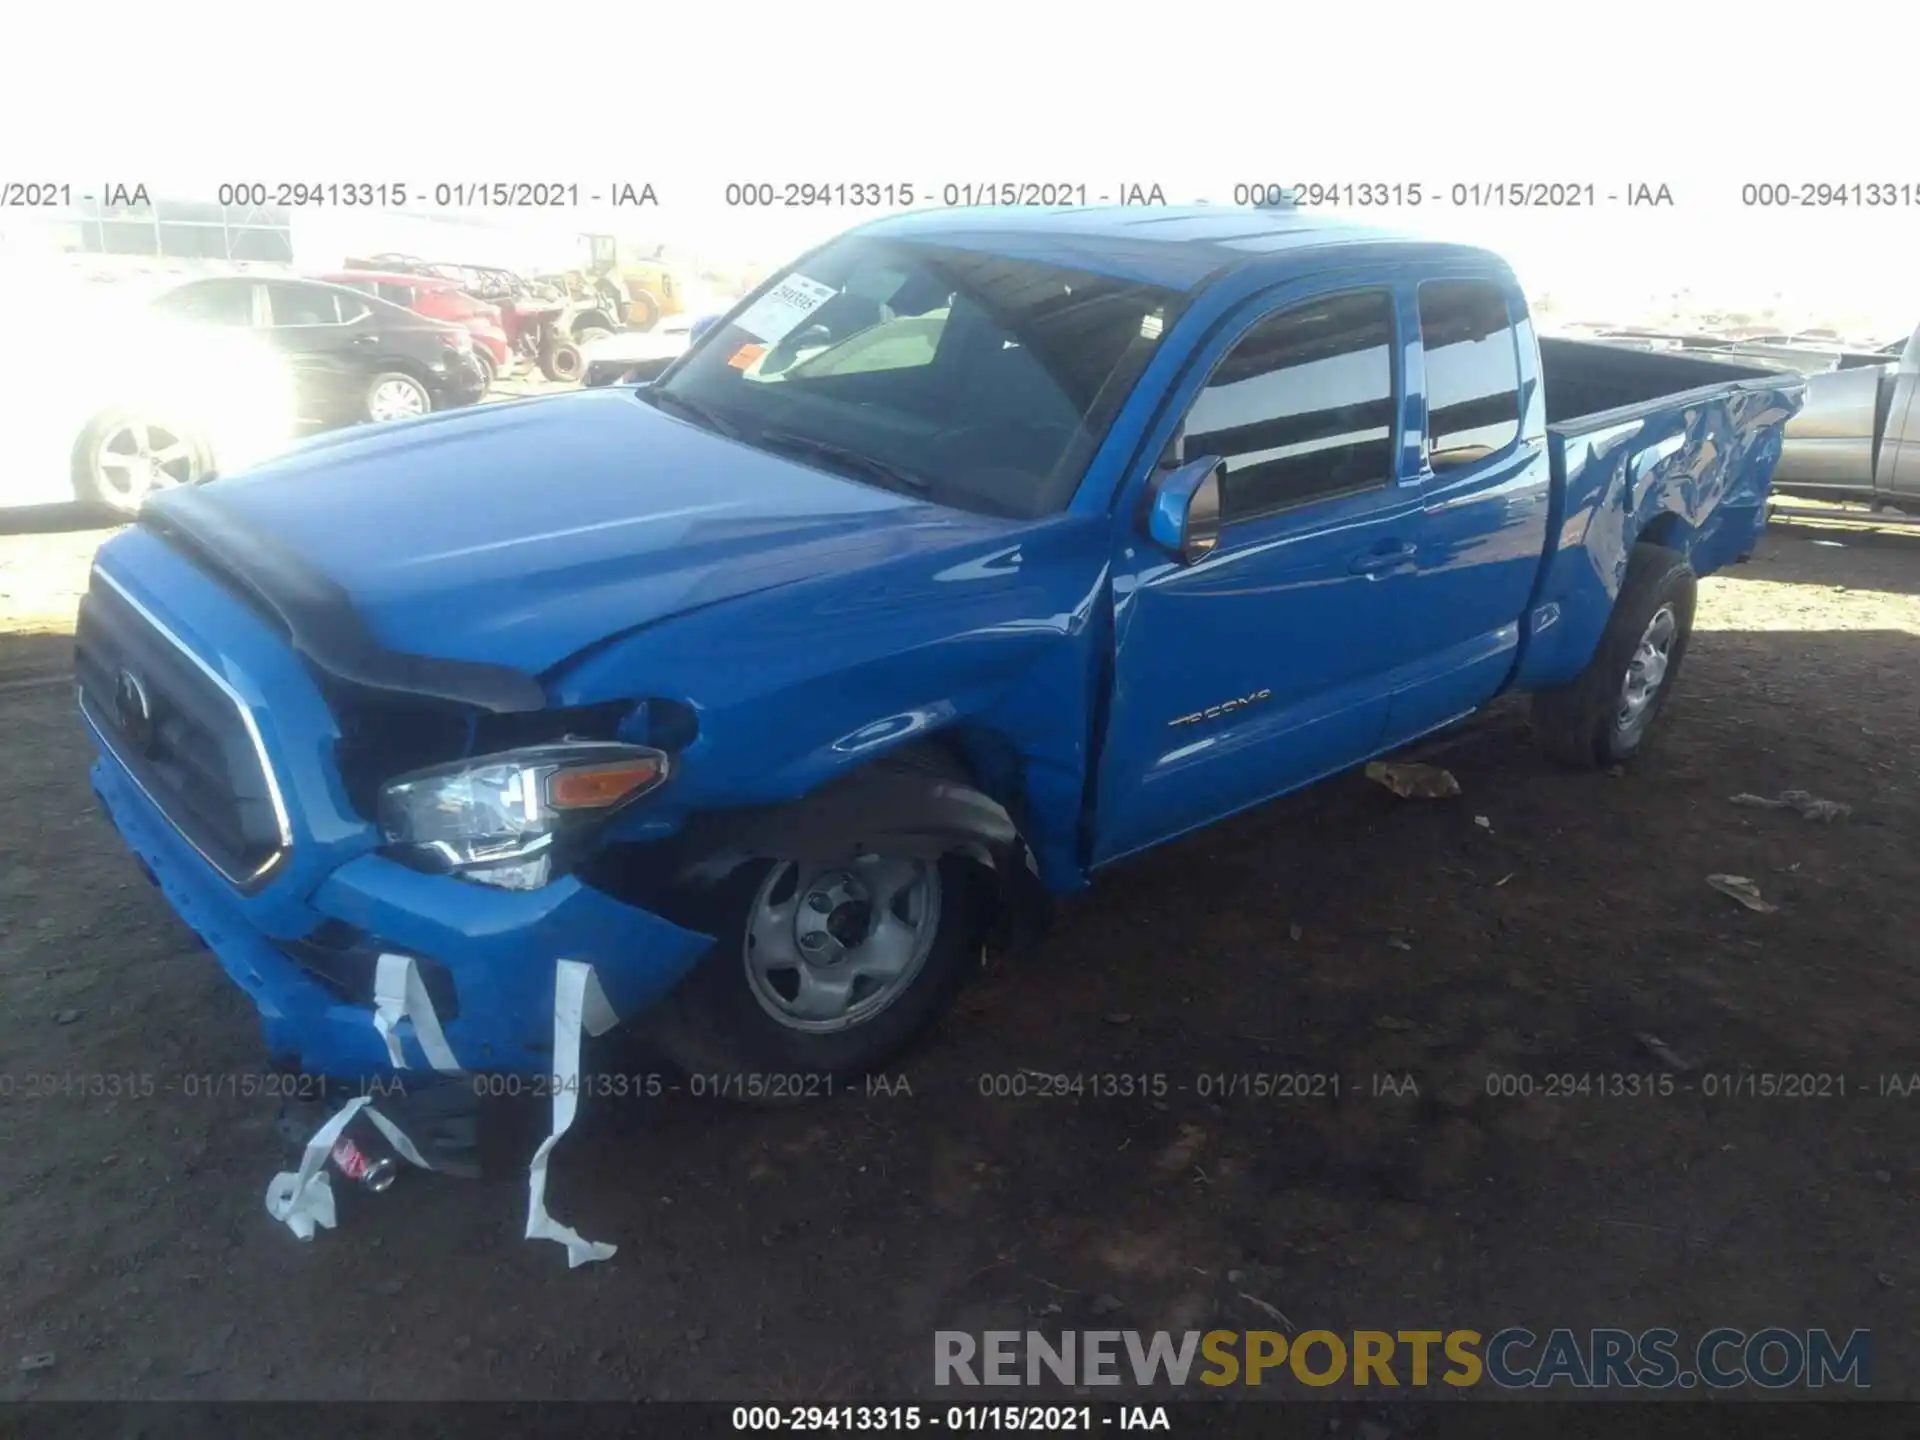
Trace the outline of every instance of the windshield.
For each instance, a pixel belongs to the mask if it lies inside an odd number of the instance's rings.
[[[997,515],[1031,517],[1063,509],[1116,410],[1185,299],[1164,288],[1004,256],[873,238],[850,237],[834,243],[788,271],[729,323],[712,328],[652,395],[664,407],[741,439],[862,481],[918,492],[935,503]]]

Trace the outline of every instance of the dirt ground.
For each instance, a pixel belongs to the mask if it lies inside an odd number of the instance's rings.
[[[525,1187],[409,1174],[383,1197],[354,1196],[340,1228],[302,1245],[263,1211],[267,1179],[288,1160],[268,1099],[184,1095],[183,1077],[252,1075],[262,1061],[250,1008],[148,886],[94,809],[64,668],[73,601],[100,531],[59,533],[57,514],[0,541],[0,710],[6,738],[0,854],[0,1157],[0,1398],[628,1398],[846,1402],[928,1396],[936,1329],[1079,1328],[1399,1328],[1815,1326],[1873,1331],[1875,1394],[1919,1399],[1920,1100],[1881,1097],[1879,1077],[1920,1073],[1920,791],[1920,538],[1839,531],[1772,532],[1754,562],[1704,584],[1696,642],[1661,744],[1627,775],[1563,773],[1536,756],[1516,714],[1497,715],[1431,756],[1458,775],[1460,799],[1403,801],[1355,775],[1125,865],[1064,910],[1049,948],[1019,969],[991,969],[900,1072],[912,1090],[764,1112],[687,1098],[589,1103],[555,1158],[554,1213],[620,1253],[571,1273],[558,1246],[522,1240]],[[1601,1072],[1675,1076],[1671,1097],[1541,1099],[1489,1095],[1489,1078]],[[1025,1073],[1164,1074],[1163,1098],[991,1098],[992,1077]],[[1844,1075],[1845,1099],[1709,1098],[1703,1077],[1745,1070]],[[1339,1074],[1338,1100],[1208,1099],[1201,1077],[1278,1071]],[[154,1076],[150,1098],[26,1097],[27,1076]],[[1855,807],[1831,825],[1728,802],[1794,787]],[[1705,884],[1716,871],[1751,877],[1776,911],[1755,914]],[[1413,1076],[1418,1095],[1375,1096],[1374,1075]]]

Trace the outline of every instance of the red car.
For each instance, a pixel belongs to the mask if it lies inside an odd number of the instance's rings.
[[[489,390],[497,376],[509,369],[512,351],[499,308],[468,295],[457,281],[425,276],[367,270],[340,270],[312,277],[327,282],[359,290],[431,318],[461,324],[471,332],[475,357],[481,364]]]

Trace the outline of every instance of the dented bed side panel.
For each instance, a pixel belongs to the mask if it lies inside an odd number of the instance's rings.
[[[1804,402],[1804,380],[1785,375],[1712,387],[1549,427],[1549,445],[1557,502],[1541,579],[1527,618],[1526,643],[1513,688],[1531,690],[1568,683],[1589,664],[1607,624],[1635,544],[1651,540],[1685,554],[1698,575],[1706,576],[1750,554],[1764,526],[1766,501],[1787,423]]]

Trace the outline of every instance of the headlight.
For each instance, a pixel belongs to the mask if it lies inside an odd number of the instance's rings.
[[[410,861],[500,888],[523,890],[545,885],[555,872],[557,850],[668,778],[670,757],[657,749],[609,742],[571,742],[503,752],[409,773],[388,783],[380,792],[380,825],[386,841]]]

